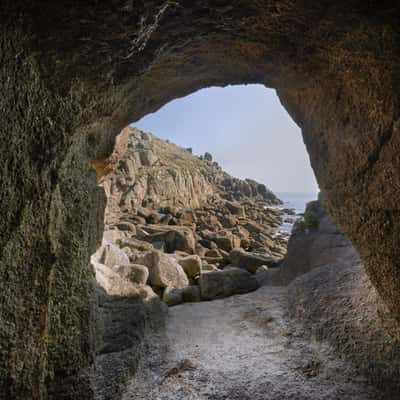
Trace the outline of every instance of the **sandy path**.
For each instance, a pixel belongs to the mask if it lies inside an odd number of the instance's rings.
[[[334,357],[328,346],[303,340],[294,326],[285,319],[285,292],[284,288],[262,287],[258,291],[217,301],[188,304],[170,308],[167,324],[167,340],[152,338],[147,351],[148,357],[143,363],[141,370],[131,382],[123,400],[287,400],[370,400],[376,400],[381,398],[350,366]]]

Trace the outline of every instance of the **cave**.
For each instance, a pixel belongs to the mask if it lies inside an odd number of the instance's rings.
[[[94,275],[88,260],[99,245],[103,231],[104,193],[98,186],[98,181],[108,168],[116,137],[123,127],[160,107],[169,101],[209,86],[256,83],[275,88],[282,103],[301,129],[320,188],[330,213],[360,253],[366,272],[376,291],[384,328],[395,334],[400,318],[399,230],[398,193],[400,184],[398,151],[399,145],[399,5],[390,1],[265,1],[261,2],[229,1],[125,1],[77,3],[40,1],[30,4],[7,0],[1,5],[1,120],[0,269],[0,396],[5,399],[93,399],[94,332],[93,317]]]

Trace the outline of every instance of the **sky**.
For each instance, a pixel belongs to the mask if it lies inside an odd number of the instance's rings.
[[[281,104],[274,90],[266,88],[262,85],[239,85],[222,88],[214,87],[203,89],[183,98],[172,101],[153,114],[149,114],[132,125],[144,131],[152,133],[161,138],[169,140],[183,147],[192,147],[193,153],[198,155],[209,152],[225,171],[238,178],[250,178],[262,183],[275,192],[317,192],[318,188],[303,141],[300,129],[291,118]]]

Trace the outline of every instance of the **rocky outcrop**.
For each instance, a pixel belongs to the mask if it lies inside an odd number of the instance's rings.
[[[344,236],[339,227],[334,223],[324,207],[321,200],[319,200],[308,204],[303,217],[294,224],[293,231],[288,243],[288,251],[280,267],[273,276],[273,281],[279,285],[287,285],[295,278],[321,266],[329,265],[337,269],[356,264],[360,262],[359,256],[356,250],[348,238]]]
[[[104,184],[109,201],[106,213],[106,223],[112,223],[121,211],[131,213],[135,209],[148,206],[152,207],[175,206],[191,208],[198,207],[209,197],[213,194],[213,185],[218,178],[213,164],[202,163],[185,150],[161,140],[150,134],[130,128],[129,142],[127,151],[114,172],[108,178]]]
[[[134,282],[124,276],[119,269],[113,269],[93,261],[98,285],[96,289],[96,293],[98,300],[98,305],[96,313],[96,350],[94,382],[94,388],[96,395],[96,399],[105,400],[119,398],[130,377],[137,371],[144,337],[163,331],[165,310],[162,303],[150,287],[136,281]]]
[[[96,392],[96,399],[103,400],[118,398],[130,377],[136,372],[139,364],[141,349],[145,336],[162,331],[164,324],[165,307],[151,287],[147,285],[149,278],[149,271],[144,265],[131,264],[127,255],[114,244],[105,242],[91,258],[91,262],[96,274],[96,297],[97,301],[95,325],[96,339],[96,355],[95,362],[96,370],[94,382],[94,388]],[[111,253],[119,254],[119,258],[103,257]],[[124,261],[124,265],[119,265],[120,261]],[[108,264],[102,264],[105,260]]]
[[[400,321],[400,276],[399,272],[400,230],[398,207],[399,169],[399,76],[398,5],[393,2],[336,1],[334,5],[323,2],[216,2],[142,1],[89,2],[47,1],[26,3],[20,0],[4,0],[2,4],[0,31],[0,82],[1,138],[0,142],[2,190],[0,196],[0,386],[5,397],[12,399],[70,399],[91,400],[93,396],[91,373],[94,358],[92,301],[94,289],[90,256],[101,243],[103,223],[104,197],[91,166],[109,158],[117,135],[126,125],[159,108],[168,101],[204,87],[243,83],[259,83],[276,88],[282,102],[300,127],[320,186],[332,215],[359,251],[369,277],[393,315]]]
[[[149,133],[142,132],[134,128],[125,128],[129,130],[127,150],[122,157],[120,146],[116,147],[114,154],[111,158],[119,160],[114,171],[108,174],[104,181],[108,202],[105,221],[108,225],[119,220],[121,215],[127,214],[134,215],[140,208],[156,210],[164,208],[189,210],[203,207],[206,203],[212,203],[214,197],[226,200],[225,206],[231,214],[245,217],[243,206],[234,202],[238,200],[250,199],[263,201],[267,204],[279,204],[279,199],[263,185],[250,179],[242,180],[230,176],[208,157],[200,158],[170,142],[164,141]],[[149,222],[158,223],[163,217],[149,211],[143,211],[141,216]],[[123,136],[126,142],[126,130]]]

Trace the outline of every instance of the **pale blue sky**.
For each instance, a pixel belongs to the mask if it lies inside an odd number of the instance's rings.
[[[211,88],[203,89],[186,97],[172,101],[153,114],[149,114],[133,125],[140,129],[154,134],[184,147],[192,147],[194,154],[203,154],[207,151],[211,153],[214,159],[231,175],[241,178],[251,178],[263,183],[275,192],[317,192],[317,185],[303,141],[300,130],[280,103],[275,91],[260,85],[242,85],[223,88]]]

